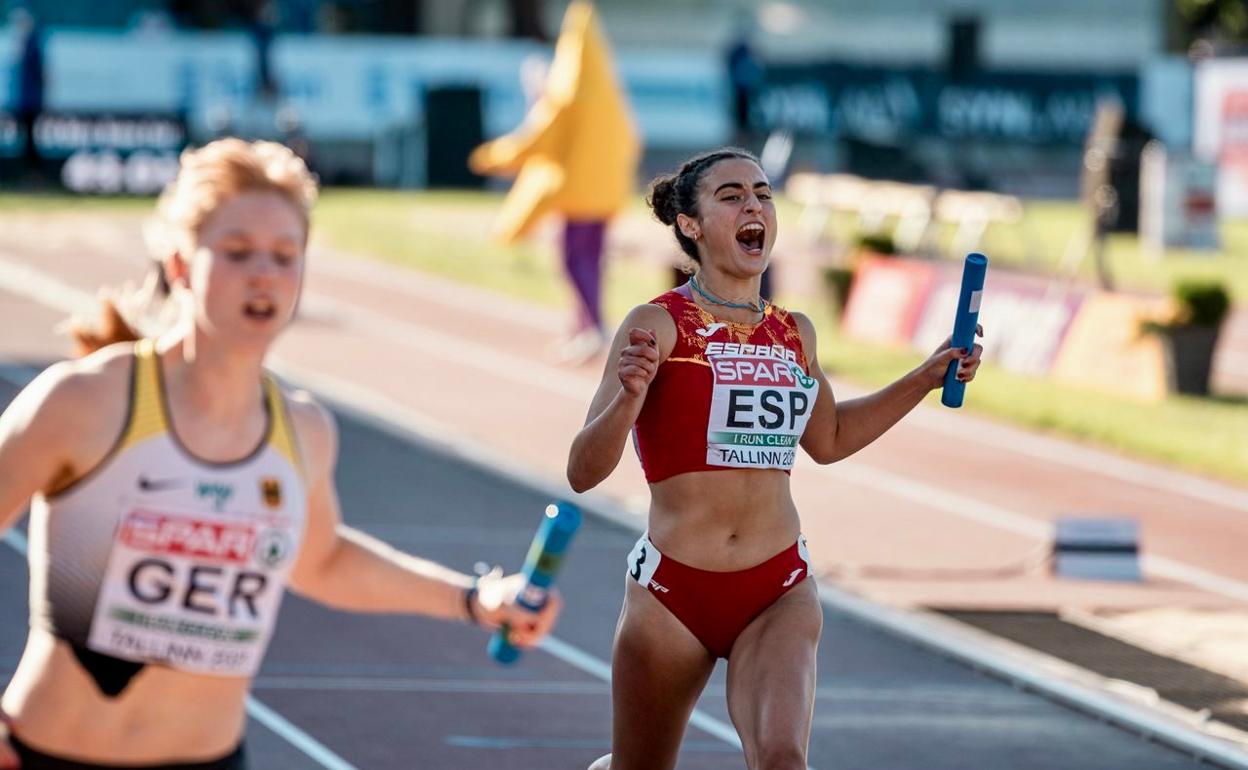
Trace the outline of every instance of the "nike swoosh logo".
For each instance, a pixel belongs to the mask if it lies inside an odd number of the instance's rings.
[[[703,337],[708,337],[714,334],[719,328],[726,328],[726,324],[717,322],[718,323],[713,323],[704,329],[697,329],[695,330],[697,334]]]
[[[782,585],[782,587],[788,587],[794,584],[798,577],[800,575],[804,572],[804,568],[800,568],[793,571],[789,577]]]
[[[145,476],[140,476],[138,480],[138,486],[140,490],[147,492],[159,491],[176,488],[184,485],[184,480],[180,479],[151,479]]]

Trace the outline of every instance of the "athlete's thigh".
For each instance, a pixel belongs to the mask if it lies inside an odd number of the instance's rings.
[[[817,647],[822,627],[822,612],[814,581],[807,579],[782,596],[746,627],[733,646],[729,660],[727,686],[729,712],[742,741],[747,761],[751,768],[760,766],[762,758],[804,756],[809,742],[816,678]]]
[[[610,770],[665,770],[674,767],[681,740],[691,712],[714,667],[714,658],[683,624],[652,595],[631,579],[626,579],[626,595],[616,635],[613,656],[613,754]]]

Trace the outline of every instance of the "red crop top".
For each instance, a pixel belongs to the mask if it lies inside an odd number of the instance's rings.
[[[818,395],[818,381],[811,377],[799,330],[790,312],[769,304],[759,324],[743,324],[718,321],[692,301],[687,284],[657,297],[651,303],[665,308],[676,323],[677,339],[671,354],[659,367],[634,428],[633,437],[647,481],[653,483],[682,473],[743,468],[791,470],[800,438]]]

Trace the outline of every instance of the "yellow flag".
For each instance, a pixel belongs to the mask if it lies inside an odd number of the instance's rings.
[[[519,129],[475,149],[468,162],[474,173],[517,177],[503,205],[497,225],[497,236],[512,242],[529,232],[544,215],[555,212],[573,220],[606,219],[625,205],[633,190],[640,146],[626,97],[614,74],[609,45],[600,27],[594,6],[585,0],[575,0],[568,7],[543,91]]]

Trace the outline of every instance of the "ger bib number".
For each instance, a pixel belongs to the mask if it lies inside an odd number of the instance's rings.
[[[196,516],[134,510],[123,519],[114,543],[92,623],[88,646],[97,651],[131,660],[164,662],[194,672],[234,676],[254,676],[281,600],[281,586],[294,546],[292,532],[245,521],[233,521],[202,515]]]
[[[714,380],[708,427],[706,464],[725,467],[791,469],[794,462],[796,450],[818,394],[817,380],[807,375],[798,364],[792,351],[780,348],[784,356],[708,355]]]

